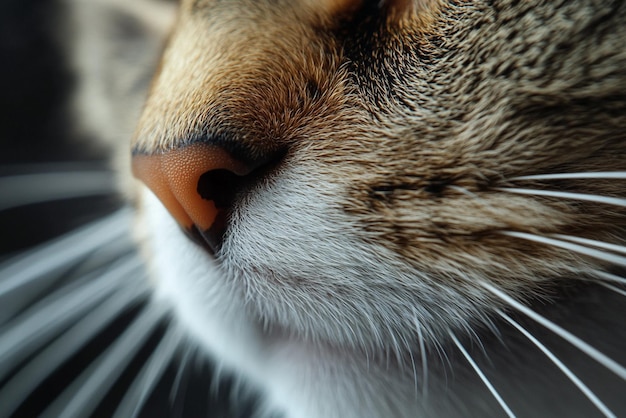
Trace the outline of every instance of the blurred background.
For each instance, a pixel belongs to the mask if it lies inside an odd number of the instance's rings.
[[[125,204],[115,191],[115,178],[111,168],[112,142],[129,140],[134,117],[138,113],[175,7],[175,2],[139,0],[1,0],[0,5],[0,262],[20,256],[27,250],[112,212]],[[171,363],[139,416],[149,417],[202,417],[251,416],[251,410],[247,402],[232,399],[229,381],[214,381],[212,368],[202,358],[188,362],[181,374],[177,361]],[[15,413],[17,417],[36,416],[99,354],[118,336],[137,313],[136,309],[128,312],[107,328],[44,382]],[[98,408],[94,416],[109,417],[163,334],[160,328],[139,352]],[[17,364],[12,372],[0,380],[0,389],[21,366]],[[178,387],[178,396],[170,397],[175,380]]]
[[[67,5],[55,0],[3,0],[0,5],[0,174],[3,178],[27,174],[39,174],[77,170],[94,170],[99,172],[107,169],[106,150],[86,135],[79,134],[68,111],[73,89],[77,83],[77,77],[70,65],[67,52],[63,48],[60,28],[63,22],[67,22]],[[120,204],[113,195],[93,196],[5,208],[20,202],[13,199],[15,190],[6,184],[0,191],[0,202],[4,208],[0,213],[0,257],[5,257],[103,215]],[[34,178],[30,190],[18,189],[26,197],[37,198],[39,188],[51,187],[42,175],[39,182]]]

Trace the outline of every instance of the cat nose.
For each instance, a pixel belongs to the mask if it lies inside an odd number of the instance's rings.
[[[253,171],[256,166],[237,159],[223,147],[198,143],[162,153],[149,155],[137,154],[133,156],[132,165],[133,174],[150,188],[180,225],[195,239],[204,244],[208,244],[210,250],[214,253],[219,249],[226,226],[227,212],[244,177]]]

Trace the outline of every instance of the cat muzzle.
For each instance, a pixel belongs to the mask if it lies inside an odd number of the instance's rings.
[[[214,254],[219,250],[226,229],[229,209],[244,178],[252,171],[254,167],[234,158],[231,153],[218,146],[199,143],[186,146],[182,148],[156,154],[134,154],[132,161],[133,174],[147,186],[160,200],[166,208],[190,237]]]

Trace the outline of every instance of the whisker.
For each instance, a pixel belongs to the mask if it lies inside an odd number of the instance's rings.
[[[560,234],[552,234],[553,237],[574,242],[584,245],[600,248],[619,253],[626,254],[626,247],[621,245],[613,244],[600,241],[573,236]]]
[[[208,390],[209,395],[215,399],[219,398],[221,386],[220,383],[222,380],[223,369],[224,367],[222,362],[217,362],[212,366],[214,367],[209,386],[209,392]],[[198,355],[198,360],[200,359]]]
[[[495,311],[505,320],[515,328],[527,338],[553,362],[582,393],[597,407],[604,416],[614,418],[615,414],[561,361],[543,344],[519,324],[503,312],[499,310]]]
[[[617,265],[626,266],[626,257],[616,255],[584,246],[564,241],[529,233],[510,231],[500,231],[501,234],[513,237],[519,238],[565,249],[588,256],[602,260]]]
[[[511,178],[512,181],[521,180],[549,180],[572,179],[626,179],[626,172],[621,172],[588,172],[566,173],[545,174],[539,175],[522,176]]]
[[[601,278],[610,281],[622,284],[622,285],[626,285],[626,278],[612,274],[603,271],[597,270],[593,270],[592,273]]]
[[[550,190],[527,189],[519,188],[495,188],[495,190],[511,193],[538,196],[554,197],[566,199],[588,201],[605,204],[626,207],[626,199],[597,195],[556,191]]]
[[[418,399],[418,383],[417,370],[414,356],[412,350],[409,349],[409,353],[412,371],[413,378],[414,392],[415,399]]]
[[[85,171],[51,172],[0,177],[0,195],[4,197],[0,202],[0,211],[31,204],[67,199],[111,194],[116,191],[113,172],[101,170],[99,171],[87,170]]]
[[[119,418],[136,417],[139,413],[144,404],[173,358],[183,339],[181,332],[170,324],[166,332],[161,341],[154,351],[137,376],[115,412],[114,418]]]
[[[402,340],[404,345],[404,349],[408,352],[410,361],[412,374],[413,378],[414,393],[415,399],[419,399],[418,390],[418,385],[417,368],[414,355],[413,356],[413,351],[410,344],[403,335]]]
[[[39,291],[55,281],[60,273],[66,270],[76,262],[107,243],[115,241],[121,237],[127,235],[130,227],[131,213],[130,209],[124,208],[103,219],[76,230],[49,243],[44,244],[26,252],[23,256],[0,264],[0,300],[3,306],[3,315],[10,305],[19,305],[18,301],[28,300]]]
[[[446,384],[448,379],[447,370],[453,370],[452,364],[446,350],[440,342],[436,339],[433,340],[433,345],[437,354],[438,358],[442,365],[447,365],[447,367],[442,367]]]
[[[515,415],[510,409],[506,403],[496,390],[477,364],[468,353],[463,346],[452,332],[450,332],[450,336],[455,344],[461,352],[470,365],[474,370],[503,409],[508,417],[515,417]]]
[[[613,291],[624,296],[626,296],[626,291],[622,289],[616,287],[612,285],[610,285],[606,283],[599,283],[600,285]]]
[[[626,368],[621,365],[610,358],[578,337],[540,315],[492,285],[485,282],[478,282],[480,285],[515,309],[521,312],[540,324],[553,332],[574,346],[621,378],[626,380]]]
[[[404,361],[401,354],[401,350],[400,345],[393,332],[391,328],[388,324],[389,323],[385,322],[387,328],[391,339],[391,345],[392,345],[391,349],[398,365],[401,369],[404,365]],[[386,350],[388,356],[388,350]]]
[[[417,333],[419,342],[420,352],[422,371],[422,380],[421,389],[423,398],[426,399],[428,395],[428,365],[426,352],[424,338],[421,325],[417,319],[416,314],[414,310],[414,320],[415,326]]]
[[[189,345],[184,351],[183,355],[179,362],[177,370],[172,386],[170,393],[170,403],[174,404],[178,396],[179,391],[181,387],[181,383],[186,370],[189,365],[190,358],[193,350],[193,346]]]
[[[4,330],[0,330],[0,376],[4,375],[8,369],[31,354],[86,312],[93,308],[94,304],[100,303],[119,288],[121,284],[128,281],[132,274],[140,271],[141,261],[137,258],[131,257],[104,272],[98,271],[91,273],[85,283],[80,282],[78,286],[68,286],[59,290],[22,314],[6,326]]]
[[[143,280],[140,285],[120,287],[119,291],[113,294],[101,305],[97,307],[60,336],[17,372],[5,385],[0,392],[0,416],[10,416],[37,387],[61,365],[69,359],[97,334],[129,307],[148,295],[148,289]]]
[[[598,277],[611,282],[620,284],[626,286],[626,278],[598,270],[592,270],[591,272]],[[622,295],[626,296],[626,291],[624,290],[604,282],[599,281],[598,284],[615,292]]]
[[[155,329],[166,313],[162,306],[153,302],[136,317],[134,321],[114,343],[110,346],[76,378],[50,406],[42,414],[42,418],[71,417],[89,416],[108,392],[111,387]]]
[[[105,244],[82,259],[67,267],[67,271],[52,278],[37,278],[20,288],[21,291],[12,292],[8,295],[0,296],[0,304],[2,308],[0,312],[0,325],[4,324],[9,320],[16,317],[19,313],[31,309],[35,305],[40,305],[45,300],[60,292],[69,291],[85,282],[90,281],[95,277],[118,265],[121,260],[128,259],[129,254],[136,254],[134,246],[128,237],[119,237],[115,242]]]

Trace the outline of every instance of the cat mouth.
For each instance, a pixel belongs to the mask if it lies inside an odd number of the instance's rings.
[[[206,250],[211,256],[215,257],[220,249],[226,229],[227,221],[227,217],[221,211],[212,226],[207,230],[202,230],[195,225],[188,228],[182,227],[182,230],[189,239]]]

